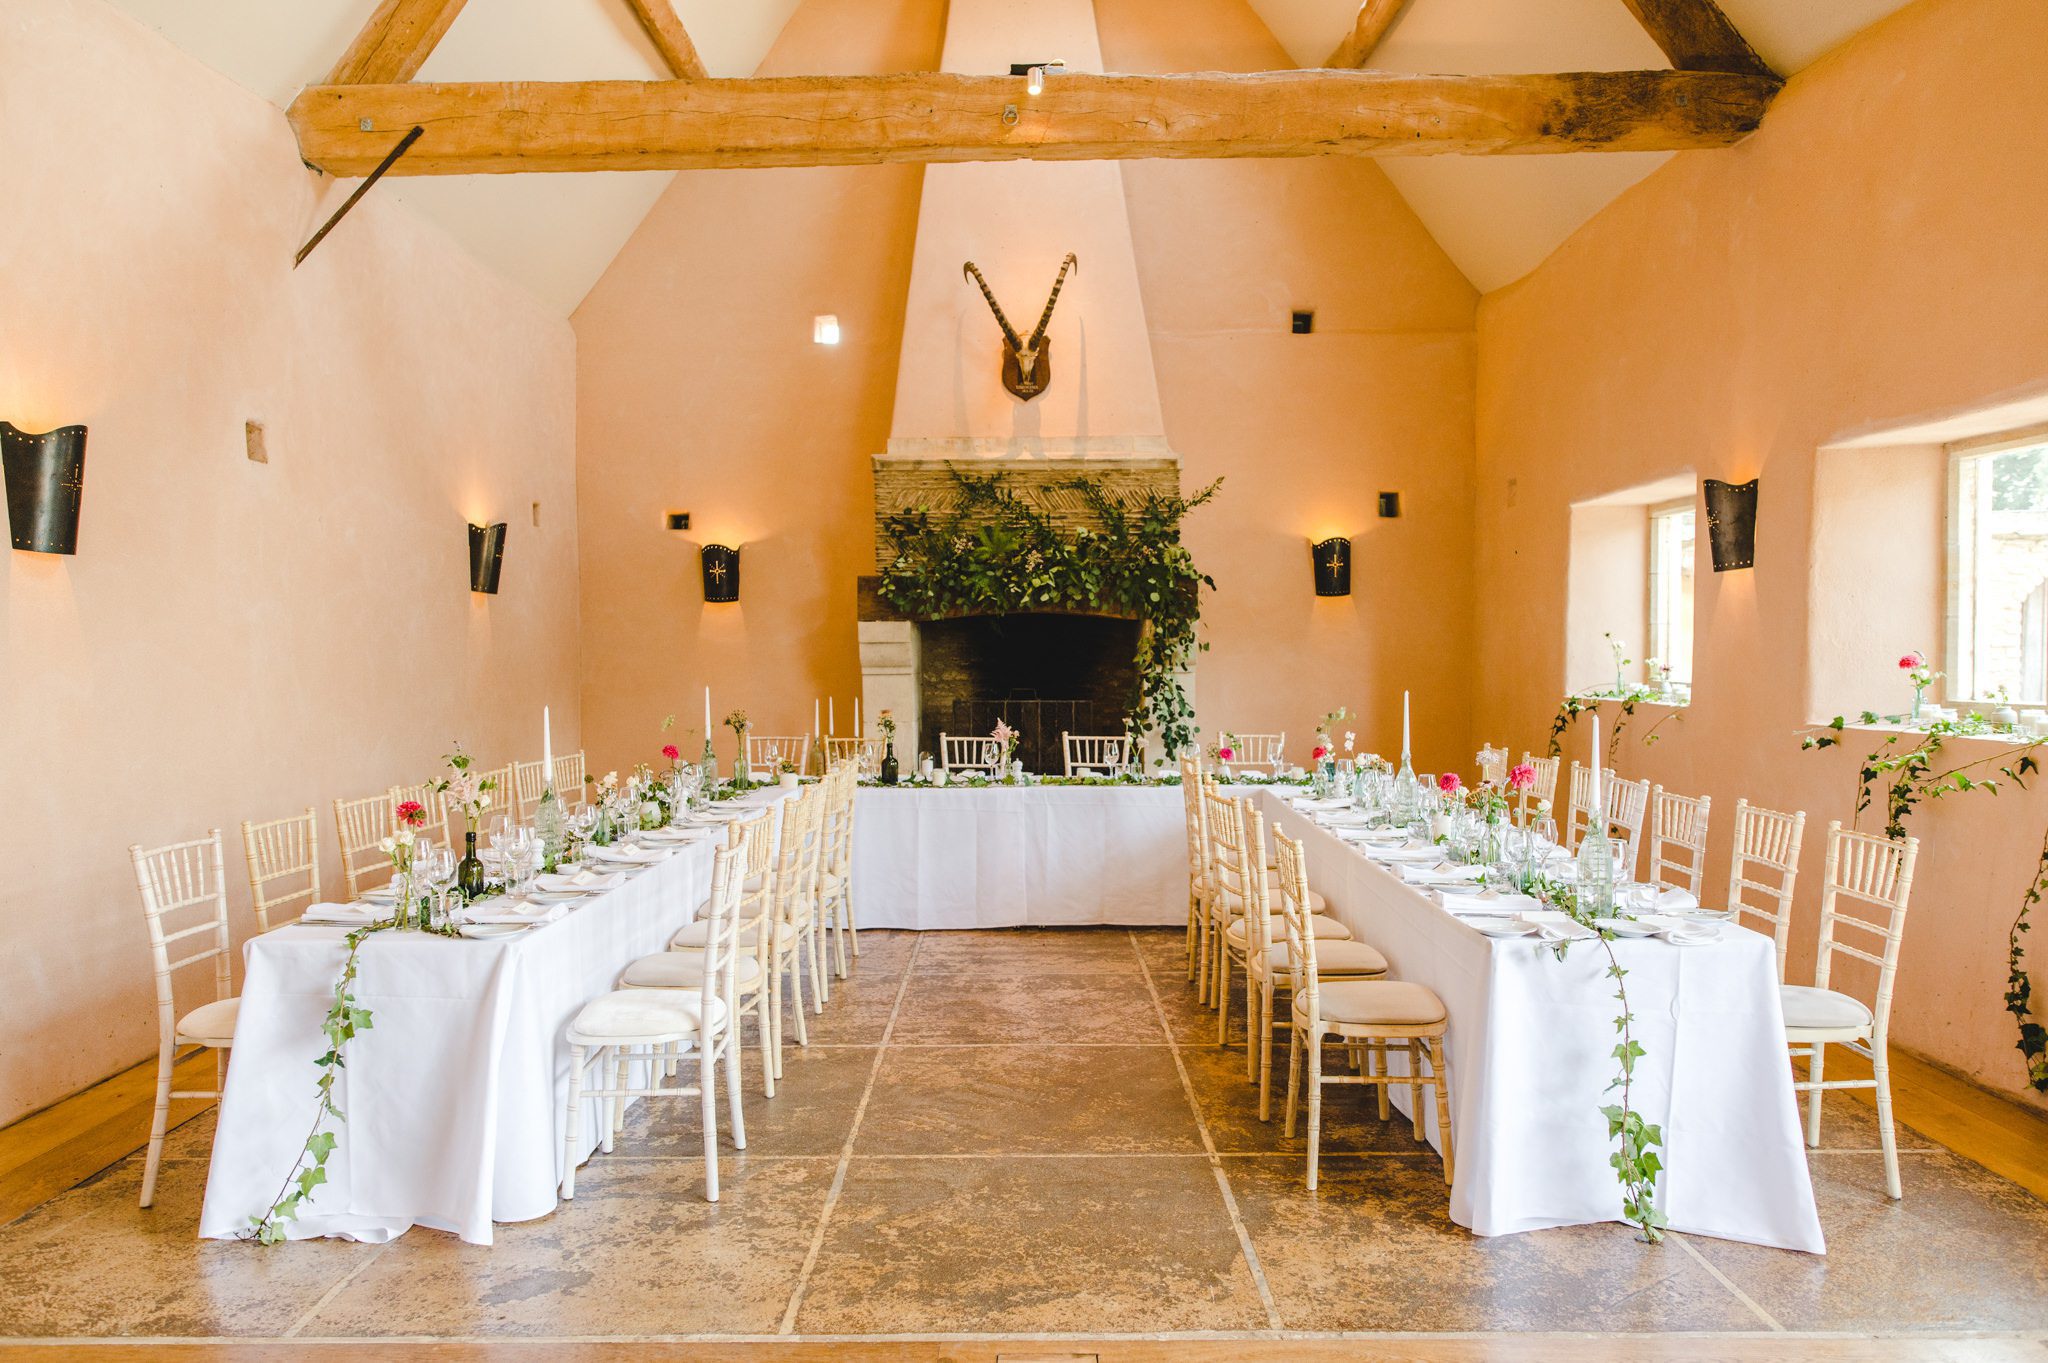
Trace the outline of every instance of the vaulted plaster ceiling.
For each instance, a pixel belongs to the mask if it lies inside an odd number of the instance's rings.
[[[671,179],[666,172],[395,178],[379,188],[440,224],[474,253],[566,316],[577,306]],[[1655,154],[1389,158],[1380,164],[1452,258],[1479,288],[1491,291],[1528,273],[1589,217],[1668,158]],[[1669,64],[1618,0],[1412,0],[1372,60],[1378,68],[1424,72],[1498,73],[1660,67]],[[422,80],[656,78],[666,73],[621,0],[472,0],[419,74]],[[324,75],[376,6],[372,0],[111,0],[197,57],[281,107]],[[1788,76],[1908,0],[1720,0],[1730,19],[1774,68]],[[676,0],[678,11],[713,76],[751,76],[800,0]],[[1350,30],[1360,0],[1247,0],[1299,65],[1319,66]]]

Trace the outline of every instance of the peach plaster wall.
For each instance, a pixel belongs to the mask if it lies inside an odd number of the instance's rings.
[[[555,705],[557,742],[576,743],[577,614],[573,466],[573,333],[528,297],[475,264],[436,230],[372,195],[296,273],[291,254],[347,191],[304,170],[282,114],[98,0],[10,0],[0,21],[0,165],[7,166],[7,209],[0,217],[0,417],[32,431],[75,421],[90,426],[79,553],[71,559],[12,552],[0,557],[0,865],[0,991],[12,1043],[0,1050],[0,1123],[152,1054],[157,1038],[147,939],[126,848],[223,832],[236,938],[253,930],[238,825],[317,806],[327,889],[340,892],[330,801],[429,776],[452,739],[492,762],[537,755],[540,705]],[[502,593],[489,599],[467,591],[467,518],[510,522]],[[243,421],[267,422],[270,464],[245,459]]]
[[[1478,328],[1478,632],[1487,666],[1478,704],[1479,735],[1521,747],[1541,740],[1562,689],[1568,504],[1692,467],[1709,477],[1762,479],[1756,569],[1715,576],[1701,535],[1695,703],[1653,749],[1625,740],[1621,768],[1715,800],[1714,875],[1723,878],[1736,797],[1810,813],[1791,974],[1810,979],[1825,824],[1850,819],[1857,758],[1876,740],[1852,735],[1839,752],[1801,753],[1797,730],[1821,715],[1813,680],[1853,667],[1846,657],[1812,658],[1812,636],[1830,649],[1890,657],[1927,641],[1923,599],[1912,600],[1897,635],[1877,623],[1847,639],[1818,619],[1816,587],[1847,565],[1814,555],[1816,449],[1840,438],[1995,401],[2048,383],[2048,119],[2039,100],[2038,54],[2048,50],[2048,10],[2030,0],[1921,0],[1791,80],[1758,134],[1732,151],[1681,155],[1597,216],[1530,277],[1483,300]],[[1954,798],[1923,809],[1911,822],[1924,844],[1894,1011],[1894,1040],[2011,1093],[2025,1090],[2013,1023],[2003,1009],[2007,926],[2031,877],[2048,809],[2048,793]],[[1902,538],[1899,553],[1925,559],[1924,516],[1865,530]],[[1906,704],[1896,677],[1862,702],[1881,711]]]

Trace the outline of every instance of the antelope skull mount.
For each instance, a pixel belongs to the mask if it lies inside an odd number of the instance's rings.
[[[982,274],[971,260],[963,265],[963,276],[972,278],[979,287],[1002,331],[1004,344],[1001,380],[1004,388],[1021,400],[1028,401],[1044,392],[1049,385],[1051,375],[1047,329],[1068,272],[1077,266],[1077,257],[1070,252],[1065,257],[1036,328],[1028,338],[1021,338],[1006,317]]]

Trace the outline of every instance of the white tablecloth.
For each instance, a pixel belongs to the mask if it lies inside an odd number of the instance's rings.
[[[1177,787],[992,786],[979,788],[862,788],[858,794],[853,849],[853,905],[858,926],[930,930],[1090,924],[1183,925],[1187,917],[1186,837],[1182,791]]]
[[[693,843],[620,888],[585,901],[557,921],[502,940],[451,939],[429,934],[382,931],[364,942],[354,994],[374,1023],[351,1042],[335,1100],[347,1116],[326,1167],[329,1182],[315,1191],[290,1229],[294,1238],[337,1234],[383,1242],[418,1224],[449,1231],[472,1243],[491,1243],[493,1222],[536,1219],[554,1209],[563,1168],[569,1053],[562,1037],[582,1005],[614,987],[621,968],[637,957],[659,951],[707,895],[714,841]],[[296,924],[250,940],[235,1043],[221,1104],[200,1231],[206,1238],[238,1236],[271,1204],[302,1149],[315,1113],[315,1060],[325,1046],[320,1031],[345,954],[344,928]],[[585,1104],[584,1152],[597,1143],[596,1104]],[[777,798],[760,791],[749,802]]]
[[[1265,790],[1260,805],[1270,823],[1305,841],[1310,878],[1336,917],[1388,956],[1393,977],[1426,984],[1442,998],[1448,1012],[1455,1164],[1451,1219],[1483,1236],[1620,1219],[1620,1194],[1600,1106],[1613,1102],[1616,1001],[1598,942],[1578,942],[1563,961],[1533,939],[1489,939],[1450,915],[1437,903]],[[1771,940],[1727,924],[1718,942],[1682,947],[1651,939],[1616,941],[1644,1056],[1637,1062],[1631,1097],[1646,1120],[1663,1127],[1665,1173],[1658,1202],[1673,1229],[1800,1251],[1825,1252],[1791,1084]],[[1424,1096],[1426,1130],[1440,1149],[1433,1102]]]

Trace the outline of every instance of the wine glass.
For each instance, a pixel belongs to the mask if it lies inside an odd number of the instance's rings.
[[[422,873],[433,896],[434,908],[431,926],[444,927],[448,920],[447,895],[456,877],[456,859],[451,849],[433,848],[428,851],[422,862]]]

